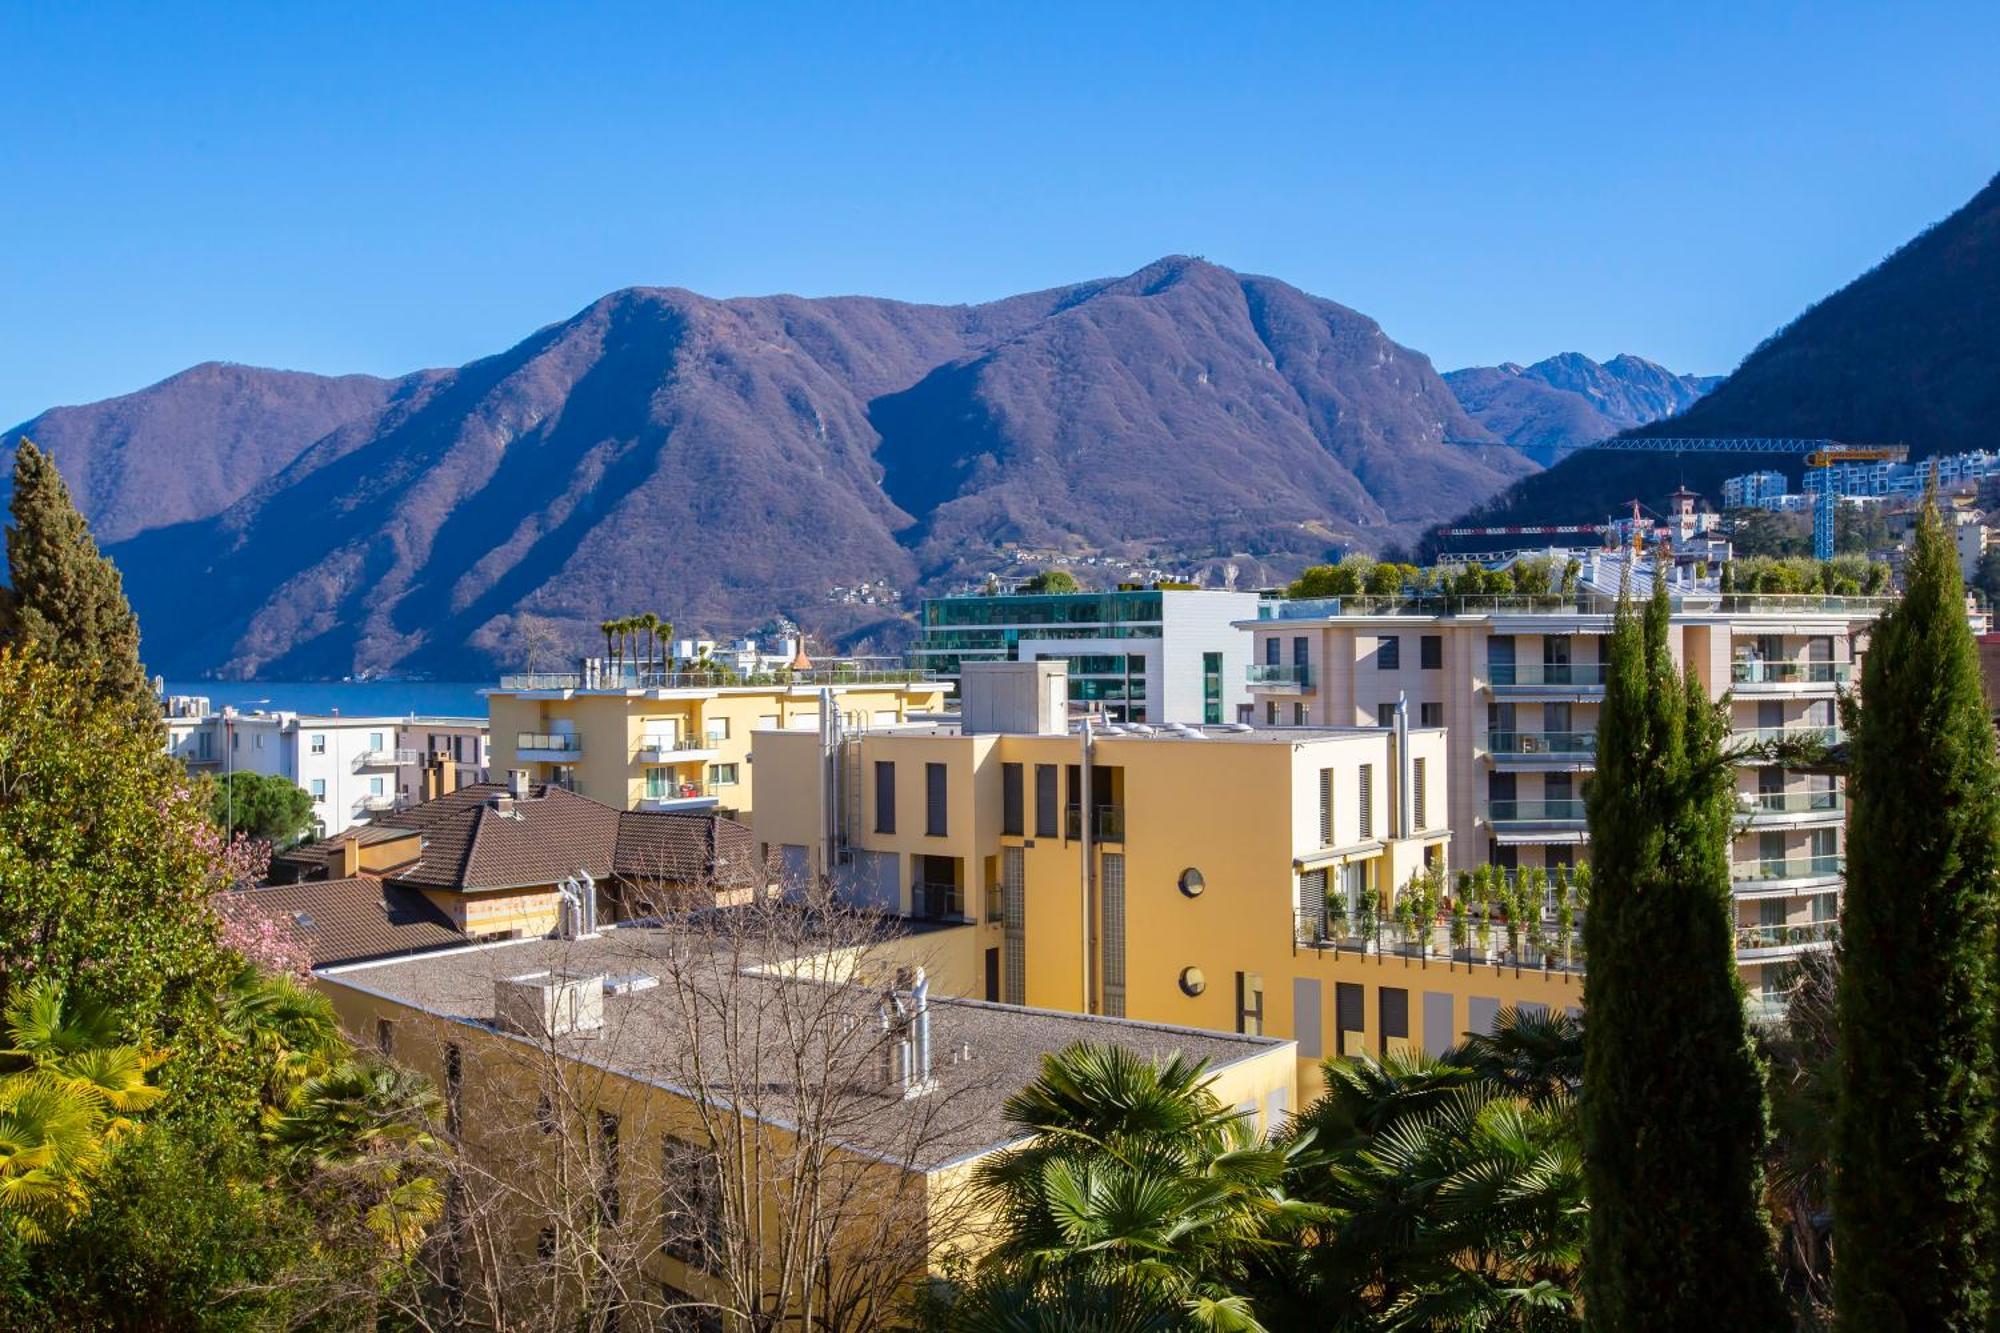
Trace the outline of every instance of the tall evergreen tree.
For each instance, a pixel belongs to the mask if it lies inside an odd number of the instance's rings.
[[[1863,667],[1859,709],[1852,712],[1847,883],[1842,921],[1843,960],[1838,993],[1840,1086],[1834,1143],[1835,1305],[1843,1330],[1970,1330],[1985,1326],[1993,1274],[1988,1198],[1995,1069],[1994,901],[2000,878],[2000,772],[1955,550],[1933,501],[1927,500],[1907,569],[1904,599],[1877,622]]]
[[[139,658],[139,624],[124,594],[117,566],[101,554],[53,461],[23,437],[16,454],[11,518],[5,537],[11,595],[5,603],[4,640],[18,647],[30,648],[54,664],[84,671],[90,678],[100,699],[130,705],[142,715],[154,715],[148,683]]]
[[[1584,1316],[1599,1331],[1702,1329],[1776,1330],[1788,1326],[1760,1204],[1760,1161],[1767,1116],[1761,1067],[1749,1037],[1742,985],[1735,968],[1728,850],[1733,818],[1733,769],[1724,747],[1727,717],[1693,676],[1677,675],[1668,645],[1670,608],[1661,579],[1642,618],[1622,595],[1609,647],[1606,695],[1600,718],[1597,774],[1588,794],[1594,889],[1585,923],[1587,953],[1585,1049],[1581,1104],[1590,1219],[1584,1276]]]

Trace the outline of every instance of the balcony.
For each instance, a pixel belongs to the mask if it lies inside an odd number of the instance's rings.
[[[1739,794],[1738,826],[1802,825],[1840,821],[1844,812],[1844,791],[1837,790],[1800,791],[1745,793]]]
[[[919,881],[912,884],[912,915],[918,919],[932,921],[961,921],[967,919],[964,912],[963,895],[956,884]]]
[[[1731,686],[1740,693],[1751,694],[1803,691],[1828,692],[1851,681],[1853,663],[1828,661],[1781,661],[1737,660],[1731,664]]]
[[[1775,744],[1814,744],[1824,747],[1830,747],[1845,741],[1844,729],[1828,725],[1795,724],[1777,727],[1755,727],[1734,729],[1732,734],[1736,739],[1764,745]]]
[[[1091,835],[1094,842],[1122,844],[1124,833],[1124,813],[1121,805],[1099,805],[1092,808]],[[1073,841],[1082,837],[1082,820],[1080,807],[1073,804],[1066,807],[1066,837]]]
[[[1253,664],[1247,666],[1247,687],[1254,691],[1297,694],[1314,692],[1312,667],[1304,664]]]
[[[1581,972],[1585,969],[1581,922],[1571,921],[1566,937],[1561,924],[1552,914],[1523,921],[1511,932],[1503,914],[1482,920],[1475,914],[1457,928],[1447,919],[1406,926],[1388,914],[1367,922],[1355,921],[1347,911],[1300,911],[1295,912],[1294,947],[1550,971]]]
[[[1493,691],[1500,694],[1579,698],[1601,697],[1604,688],[1605,668],[1602,663],[1522,663],[1488,662],[1485,673],[1485,684]]]
[[[682,812],[714,809],[733,787],[723,788],[711,783],[699,781],[671,781],[666,783],[648,782],[638,807],[642,810],[656,812]]]
[[[376,768],[388,768],[421,763],[424,756],[415,749],[384,748],[366,750],[355,757],[354,764],[355,769]]]
[[[684,737],[662,734],[642,737],[635,762],[652,765],[659,765],[705,761],[714,759],[718,753],[716,741],[700,737]]]
[[[1496,763],[1511,765],[1518,762],[1553,761],[1577,764],[1594,762],[1597,739],[1595,731],[1492,731],[1487,734],[1487,750]]]
[[[1844,858],[1836,854],[1778,859],[1765,859],[1736,863],[1732,868],[1732,884],[1736,893],[1743,896],[1780,896],[1816,884],[1835,882],[1844,872]]]
[[[1738,925],[1735,930],[1735,942],[1739,961],[1758,961],[1791,958],[1803,953],[1831,947],[1837,937],[1838,923],[1834,921],[1818,921],[1793,925]]]
[[[1580,798],[1547,800],[1490,800],[1488,804],[1488,821],[1495,826],[1503,824],[1581,824],[1587,821],[1586,802]]]
[[[516,733],[516,759],[520,761],[573,762],[582,752],[581,738],[573,733]]]
[[[364,794],[355,800],[353,808],[357,813],[376,813],[394,810],[397,798],[388,794]]]
[[[749,686],[770,687],[815,687],[823,685],[928,685],[938,680],[935,671],[897,666],[834,663],[797,672],[789,669],[741,673],[725,670],[663,670],[634,663],[589,663],[582,672],[518,673],[500,677],[499,691],[528,693],[603,690],[708,689]]]

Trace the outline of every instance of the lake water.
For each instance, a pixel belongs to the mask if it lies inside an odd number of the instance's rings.
[[[376,681],[352,682],[197,681],[166,681],[166,694],[206,695],[217,708],[227,704],[245,712],[258,709],[325,715],[360,716],[403,716],[412,715],[486,717],[488,704],[479,691],[493,687],[498,682],[420,682]]]

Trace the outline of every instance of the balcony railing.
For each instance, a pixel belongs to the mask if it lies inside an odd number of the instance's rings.
[[[1595,755],[1597,739],[1595,731],[1493,731],[1488,733],[1488,751],[1495,756],[1528,756],[1587,757]]]
[[[1488,802],[1488,815],[1491,823],[1516,822],[1581,822],[1587,818],[1586,802],[1580,798],[1548,800],[1492,800]]]
[[[1735,942],[1738,951],[1822,946],[1832,944],[1837,937],[1838,925],[1837,921],[1819,921],[1799,924],[1737,925],[1735,932]]]
[[[579,754],[582,749],[581,737],[572,733],[517,733],[516,751],[560,752],[566,754]]]
[[[957,885],[918,881],[912,885],[913,915],[919,919],[938,921],[964,920],[963,896]]]
[[[1343,913],[1300,910],[1295,913],[1295,944],[1304,947],[1556,971],[1583,971],[1584,951],[1580,919],[1571,921],[1566,934],[1555,916],[1523,919],[1511,931],[1505,918],[1498,915],[1483,920],[1475,913],[1459,928],[1446,918],[1427,924],[1405,925],[1388,913],[1364,924]],[[1454,933],[1462,933],[1461,941],[1454,941]]]
[[[355,767],[391,767],[421,763],[423,755],[418,750],[383,747],[364,751],[355,758]]]
[[[1521,663],[1489,662],[1486,669],[1488,682],[1494,686],[1602,688],[1605,680],[1605,669],[1602,663]]]
[[[1313,686],[1313,670],[1308,664],[1270,664],[1252,663],[1247,668],[1247,684],[1253,688],[1261,686],[1298,688],[1303,690]]]
[[[936,682],[936,672],[921,668],[833,665],[808,669],[747,672],[655,669],[629,664],[604,664],[582,672],[503,674],[498,688],[503,691],[670,689],[706,689],[734,686],[808,686],[854,684],[922,684]]]
[[[1732,879],[1739,884],[1768,881],[1801,880],[1837,876],[1844,872],[1844,858],[1836,854],[1793,858],[1762,859],[1736,863],[1732,868]]]
[[[650,801],[666,801],[719,798],[725,790],[716,784],[704,781],[690,781],[646,782],[644,789],[644,799]]]
[[[1124,812],[1121,805],[1097,805],[1091,809],[1091,835],[1094,841],[1122,843],[1125,829]],[[1066,835],[1071,841],[1082,837],[1081,811],[1078,805],[1072,804],[1066,807]]]
[[[671,762],[671,756],[679,754],[706,753],[716,751],[718,739],[695,736],[678,736],[661,734],[642,737],[639,748],[641,761],[648,760],[655,762]]]
[[[1839,811],[1844,809],[1844,792],[1839,790],[1816,790],[1800,792],[1762,792],[1751,795],[1743,810],[1748,814],[1795,814]]]
[[[1357,616],[1389,616],[1594,615],[1609,616],[1616,608],[1612,597],[1586,591],[1570,594],[1528,595],[1454,595],[1438,593],[1414,593],[1269,600],[1259,603],[1258,620],[1294,620]],[[1766,614],[1796,612],[1854,617],[1875,615],[1895,603],[1892,597],[1801,594],[1728,594],[1698,591],[1670,594],[1673,611],[1718,611],[1737,614]]]
[[[359,811],[372,812],[380,812],[395,809],[396,798],[389,794],[364,794],[354,801],[354,808]]]
[[[1819,661],[1766,661],[1738,660],[1731,663],[1731,682],[1740,685],[1782,685],[1841,684],[1850,682],[1853,664],[1849,662]]]
[[[1829,725],[1798,724],[1775,727],[1753,727],[1736,729],[1733,733],[1734,737],[1762,744],[1787,743],[1814,743],[1824,746],[1832,746],[1844,740],[1845,734],[1841,728]]]

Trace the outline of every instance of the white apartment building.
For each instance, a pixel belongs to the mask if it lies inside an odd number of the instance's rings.
[[[921,636],[912,650],[913,661],[955,687],[961,662],[1059,660],[1066,664],[1070,704],[1116,722],[1216,724],[1235,720],[1251,703],[1247,687],[1250,646],[1234,624],[1257,614],[1258,594],[1218,590],[1155,588],[1061,594],[1007,594],[954,596],[925,600],[921,615]]]
[[[482,780],[490,764],[484,719],[449,718],[316,716],[280,711],[209,710],[205,701],[182,697],[168,702],[167,750],[195,772],[205,772],[226,780],[231,773],[250,772],[287,778],[311,793],[315,836],[330,837],[380,814],[423,800],[419,773],[426,756],[436,752],[465,756],[455,786]]]
[[[1339,598],[1265,602],[1243,628],[1255,636],[1257,661],[1249,677],[1257,723],[1267,726],[1390,725],[1397,700],[1406,697],[1415,725],[1448,728],[1451,865],[1555,866],[1587,859],[1583,782],[1594,771],[1598,713],[1604,694],[1604,654],[1624,562],[1614,555],[1588,562],[1577,594],[1542,598],[1488,597]],[[1681,569],[1672,585],[1672,648],[1717,698],[1729,691],[1735,735],[1744,740],[1811,735],[1830,741],[1839,738],[1836,699],[1851,681],[1867,630],[1887,598],[1725,594]],[[1738,770],[1739,827],[1733,853],[1739,960],[1752,991],[1776,992],[1788,960],[1831,943],[1844,864],[1844,791],[1836,777],[1760,765]],[[1635,598],[1651,593],[1647,562],[1633,577]]]

